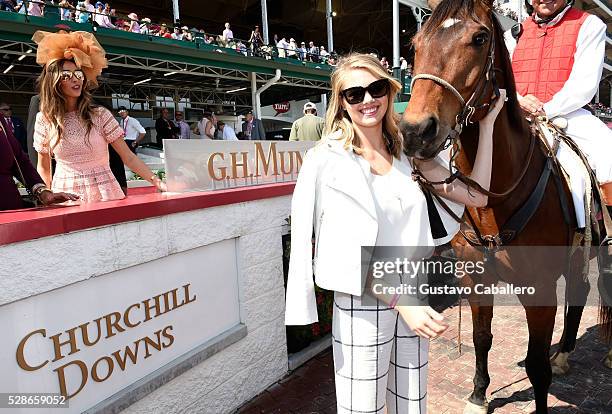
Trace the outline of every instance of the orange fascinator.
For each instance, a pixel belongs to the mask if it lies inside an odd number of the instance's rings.
[[[43,66],[62,59],[73,60],[77,66],[84,72],[89,86],[94,87],[98,85],[97,78],[108,65],[104,50],[92,33],[82,31],[68,32],[61,30],[59,32],[53,33],[42,31],[36,31],[31,39],[38,45],[36,60],[37,63]]]

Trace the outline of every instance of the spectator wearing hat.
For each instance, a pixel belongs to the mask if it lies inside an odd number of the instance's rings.
[[[294,38],[290,38],[289,45],[287,51],[287,57],[289,58],[296,59],[298,58],[297,53],[297,46],[296,42]]]
[[[100,27],[113,29],[117,28],[112,23],[109,16],[104,12],[104,4],[101,2],[97,2],[95,6],[96,10],[94,17],[94,22]]]
[[[246,140],[266,140],[266,133],[261,120],[255,118],[252,111],[249,111],[245,116],[245,121],[242,125],[242,131],[244,134]]]
[[[181,34],[182,40],[189,41],[193,41],[193,37],[191,32],[188,26],[184,26],[180,28],[182,32]]]
[[[141,141],[145,138],[146,131],[139,121],[135,118],[129,117],[129,112],[127,108],[123,106],[121,106],[118,111],[118,113],[122,119],[121,124],[124,131],[124,138],[126,143],[133,153],[136,153],[136,149]]]
[[[326,63],[328,59],[329,55],[329,52],[326,51],[324,46],[320,46],[320,49],[319,54],[321,58],[321,62],[324,63]]]
[[[289,139],[291,141],[320,141],[323,131],[325,122],[323,118],[317,116],[317,112],[316,105],[311,102],[307,102],[304,106],[303,113],[304,111],[304,116],[293,123]]]
[[[140,33],[140,25],[138,21],[139,20],[137,14],[132,12],[133,13],[128,14],[128,19],[129,17],[130,21],[129,31],[135,33]]]
[[[153,34],[152,33],[151,28],[151,19],[149,18],[143,18],[141,22],[142,23],[140,29],[142,34],[149,35]]]
[[[297,50],[299,59],[303,61],[306,60],[308,50],[307,50],[305,42],[301,42],[299,49],[298,47]]]

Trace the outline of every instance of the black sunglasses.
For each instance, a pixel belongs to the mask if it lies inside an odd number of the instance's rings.
[[[380,98],[388,94],[390,89],[390,85],[388,79],[380,79],[373,82],[366,87],[356,86],[358,87],[352,87],[341,91],[341,95],[345,98],[348,103],[352,105],[361,103],[364,100],[366,91],[369,93],[372,98]]]

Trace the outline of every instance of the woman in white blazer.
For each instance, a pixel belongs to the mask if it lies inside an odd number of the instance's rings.
[[[330,103],[327,111],[325,138],[307,153],[299,174],[292,201],[291,232],[291,252],[286,299],[286,325],[301,325],[318,321],[313,279],[313,271],[318,286],[335,292],[332,330],[337,406],[338,413],[380,413],[397,414],[426,412],[428,339],[440,334],[447,328],[443,316],[427,306],[398,306],[395,297],[388,303],[377,301],[375,305],[362,304],[361,246],[433,246],[425,196],[411,177],[411,161],[403,153],[397,117],[391,106],[400,86],[373,56],[362,54],[351,54],[342,59],[332,74]],[[500,98],[493,109],[480,123],[480,137],[478,151],[471,177],[485,189],[490,183],[493,123],[503,104]],[[488,197],[456,183],[445,190],[437,190],[441,196],[468,206],[485,206]],[[434,161],[418,161],[419,169],[432,181],[444,179],[450,174],[442,165]],[[315,251],[313,261],[311,240],[314,225]]]

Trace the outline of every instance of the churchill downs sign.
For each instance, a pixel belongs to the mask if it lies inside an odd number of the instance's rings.
[[[216,338],[239,325],[240,320],[235,240],[228,240],[172,255],[89,279],[5,305],[0,307],[0,326],[5,327],[0,338],[0,391],[7,393],[48,393],[61,394],[69,399],[69,412],[83,412],[112,397],[119,395],[132,384],[146,382],[149,375],[157,375],[179,358],[204,344],[214,342]]]
[[[23,337],[17,347],[16,357],[19,367],[26,371],[36,371],[45,367],[51,362],[63,361],[61,365],[51,370],[57,374],[60,394],[72,398],[81,392],[89,380],[99,383],[105,382],[116,372],[125,371],[128,365],[136,365],[143,360],[152,356],[153,352],[160,352],[174,344],[173,324],[167,325],[146,336],[137,339],[108,355],[103,355],[89,366],[85,361],[78,359],[79,352],[85,347],[94,347],[100,342],[196,301],[197,296],[190,293],[190,283],[132,304],[120,312],[115,311],[51,336],[44,328],[34,330]],[[53,358],[44,360],[25,357],[25,347],[36,347],[52,347]],[[79,379],[69,385],[67,381],[68,370],[77,370]]]
[[[169,191],[179,192],[184,191],[197,191],[256,185],[296,180],[306,151],[313,146],[314,142],[278,141],[224,141],[202,140],[164,140],[164,146],[166,169],[166,178]]]

